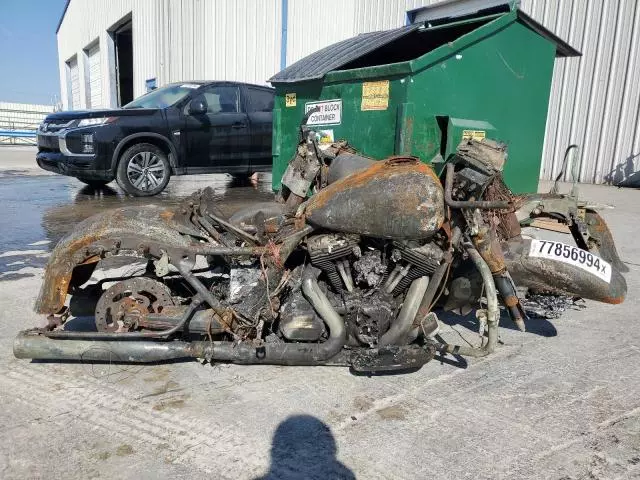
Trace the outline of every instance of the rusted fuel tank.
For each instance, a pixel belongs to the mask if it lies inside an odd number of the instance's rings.
[[[440,228],[444,220],[444,199],[442,185],[431,167],[421,162],[416,157],[393,157],[356,172],[333,183],[319,192],[310,199],[306,208],[307,221],[315,226],[338,231],[354,233],[371,237],[395,239],[425,239],[434,235]]]

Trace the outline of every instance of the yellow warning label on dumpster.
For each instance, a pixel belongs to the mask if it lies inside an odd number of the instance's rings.
[[[389,94],[389,80],[383,80],[385,81],[368,82],[364,82],[362,88],[362,96],[361,109],[362,111],[377,110],[385,110],[388,108]]]
[[[296,93],[286,93],[285,96],[285,106],[288,107],[295,107],[296,105]]]
[[[462,139],[463,140],[467,140],[471,139],[479,141],[484,139],[486,135],[486,131],[474,130],[463,130]]]

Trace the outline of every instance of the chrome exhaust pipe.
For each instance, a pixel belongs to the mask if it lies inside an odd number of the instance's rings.
[[[90,335],[81,337],[65,338],[48,337],[46,333],[33,330],[20,332],[15,339],[13,349],[15,358],[27,358],[45,360],[74,361],[95,361],[135,363],[145,363],[187,358],[203,358],[210,361],[216,360],[241,364],[316,365],[328,364],[346,364],[345,360],[337,361],[333,358],[338,356],[346,342],[347,334],[343,319],[333,308],[317,282],[319,271],[309,265],[302,274],[302,289],[305,296],[325,323],[329,331],[329,337],[324,343],[267,343],[256,346],[250,341],[238,343],[227,341],[198,341],[190,342],[152,339],[147,340],[119,338],[99,340],[92,339]]]
[[[21,359],[30,359],[68,361],[139,363],[146,363],[164,361],[185,358],[200,358],[204,357],[206,342],[159,341],[149,340],[102,340],[64,339],[50,338],[37,331],[23,331],[16,336],[13,346],[14,357]]]

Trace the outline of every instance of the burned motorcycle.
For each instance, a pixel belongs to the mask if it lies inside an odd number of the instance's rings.
[[[626,293],[625,269],[616,252],[610,232],[598,214],[574,198],[556,194],[513,196],[500,175],[506,158],[506,146],[489,139],[463,141],[438,176],[432,167],[411,157],[394,157],[379,161],[361,156],[343,140],[321,149],[311,131],[302,126],[297,152],[285,173],[277,201],[253,205],[225,218],[211,190],[198,191],[176,208],[127,207],[89,217],[55,247],[48,264],[35,310],[48,316],[49,327],[21,332],[15,340],[14,353],[17,358],[99,361],[150,362],[186,357],[243,364],[347,365],[360,372],[418,368],[438,354],[485,356],[496,349],[501,308],[522,331],[527,319],[518,294],[525,289],[543,293],[566,294],[609,303],[621,303]],[[467,311],[475,307],[483,342],[478,347],[448,344],[439,333],[438,308]],[[523,237],[521,227],[543,217],[568,227],[578,246]],[[95,331],[68,329],[70,315],[77,316],[88,308],[94,319]],[[126,266],[136,262],[144,267],[136,273],[102,269],[102,279],[95,277],[96,266],[115,259]]]

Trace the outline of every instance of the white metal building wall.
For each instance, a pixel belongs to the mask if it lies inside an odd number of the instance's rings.
[[[579,144],[581,153],[580,181],[590,183],[620,183],[640,169],[640,121],[639,117],[640,85],[640,4],[637,0],[522,0],[522,9],[584,54],[579,58],[557,59],[555,67],[551,93],[541,178],[552,179],[560,171],[564,149],[571,143]]]
[[[437,1],[413,0],[324,0],[319,4],[317,0],[289,0],[288,5],[287,65],[292,63],[328,45],[354,36],[360,33],[395,28],[406,24],[406,11],[435,3]]]
[[[583,159],[579,179],[584,182],[618,182],[640,167],[640,120],[638,111],[640,98],[639,0],[522,0],[522,9],[583,53],[582,58],[557,59],[552,84],[541,178],[550,179],[559,171],[564,149],[572,142],[580,145]],[[107,49],[111,48],[107,29],[131,12],[133,29],[134,97],[144,93],[146,78],[156,78],[159,85],[173,81],[195,79],[223,79],[262,83],[280,69],[281,0],[84,0],[72,0],[58,34],[58,44],[61,66],[61,84],[66,85],[64,62],[76,55],[83,60],[82,50],[99,38],[102,53],[101,62],[102,76],[102,102],[104,106],[115,105],[114,79]],[[322,0],[288,0],[286,60],[289,64],[327,45],[360,33],[405,25],[407,10],[437,2],[433,0]],[[79,67],[81,94],[85,88],[84,67]],[[63,103],[68,107],[67,88],[62,88]]]
[[[102,91],[101,58],[100,44],[97,44],[86,51],[88,66],[87,65],[88,79],[88,86],[89,90],[88,95],[88,108],[95,109],[103,106],[102,101]]]
[[[57,36],[62,86],[69,82],[63,64],[75,55],[83,61],[85,56],[79,54],[98,38],[101,51],[110,53],[101,55],[101,71],[110,73],[101,75],[102,105],[116,106],[116,94],[112,60],[112,43],[107,30],[131,13],[133,36],[134,96],[145,94],[145,79],[156,78],[158,86],[172,81],[206,79],[235,80],[262,84],[280,68],[281,0],[109,0],[71,0]],[[86,69],[80,65],[80,85],[87,85]],[[63,103],[67,107],[71,102],[64,87],[62,91]]]
[[[145,92],[145,79],[156,78],[159,85],[173,81],[193,79],[212,79],[237,80],[262,84],[280,69],[282,17],[282,0],[109,0],[71,0],[58,33],[58,48],[61,65],[61,85],[67,84],[63,64],[98,38],[102,52],[101,63],[102,77],[102,103],[107,106],[116,104],[110,39],[107,30],[128,14],[132,15],[134,70],[134,97]],[[390,28],[405,24],[407,10],[428,3],[420,0],[324,0],[320,9],[316,0],[288,0],[288,20],[287,65],[320,48],[362,32]],[[82,76],[86,70],[80,65],[80,84],[84,86],[88,80]],[[69,105],[69,100],[63,88],[63,105]]]

